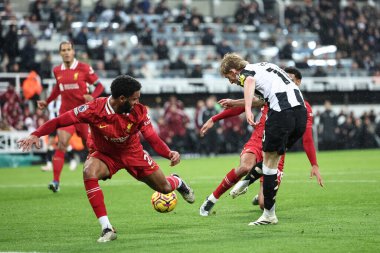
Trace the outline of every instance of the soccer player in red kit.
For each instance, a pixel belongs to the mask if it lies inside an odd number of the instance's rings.
[[[141,84],[135,79],[129,76],[119,76],[111,83],[111,96],[97,99],[75,108],[46,123],[26,138],[19,141],[19,146],[26,152],[34,145],[39,148],[39,137],[46,135],[58,128],[86,122],[90,127],[94,150],[89,156],[84,165],[83,177],[88,199],[102,227],[102,233],[97,242],[106,242],[116,239],[116,233],[107,216],[103,193],[97,181],[109,179],[123,167],[135,178],[145,183],[154,190],[164,193],[168,193],[177,190],[187,202],[193,203],[195,199],[193,190],[176,174],[166,177],[155,161],[144,151],[140,142],[139,131],[156,152],[161,156],[171,160],[171,166],[174,166],[180,162],[180,154],[176,151],[172,151],[158,136],[153,128],[145,106],[139,103]]]
[[[46,101],[42,100],[37,102],[39,109],[45,109],[49,103],[55,100],[61,94],[61,106],[58,114],[62,114],[80,105],[90,101],[99,96],[103,92],[104,88],[95,72],[90,66],[75,59],[74,45],[70,42],[65,41],[60,43],[59,50],[63,63],[53,69],[54,76],[56,80],[56,83],[51,94]],[[52,159],[53,167],[53,181],[49,184],[48,188],[54,192],[59,190],[60,175],[64,164],[64,156],[70,139],[75,131],[82,139],[84,143],[86,143],[88,132],[88,125],[81,123],[58,129],[57,133],[58,139],[58,146]],[[94,92],[89,94],[87,84],[95,86]]]
[[[313,116],[312,109],[310,105],[307,101],[304,100],[307,111],[307,123],[305,132],[302,138],[303,146],[312,167],[310,173],[310,178],[315,176],[319,185],[323,188],[323,180],[320,174],[318,163],[317,164],[316,152],[314,144],[312,130],[313,120]],[[253,183],[256,180],[253,180],[254,176],[252,173],[256,173],[252,168],[252,172],[246,176],[244,179],[237,183],[230,193],[234,197],[246,193],[249,185]],[[285,67],[285,71],[296,85],[300,86],[302,81],[302,76],[301,72],[297,69],[293,67]],[[260,181],[260,189],[258,194],[254,197],[253,202],[254,205],[259,205],[262,210],[264,208],[263,185],[263,179],[261,176]],[[279,167],[284,165],[284,161],[282,158],[280,161]]]

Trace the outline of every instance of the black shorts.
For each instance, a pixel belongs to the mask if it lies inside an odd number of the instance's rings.
[[[293,108],[292,108],[279,112],[273,110],[269,110],[267,118],[265,125],[265,129],[263,137],[263,152],[276,152],[280,155],[284,154],[286,150],[293,146],[296,141],[303,136],[306,128],[307,113],[305,106],[298,106]]]

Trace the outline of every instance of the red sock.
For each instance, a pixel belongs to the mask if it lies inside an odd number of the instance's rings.
[[[52,159],[53,169],[53,173],[54,177],[53,180],[59,182],[60,180],[60,174],[61,174],[64,163],[64,160],[65,152],[62,151],[57,149]]]
[[[178,177],[173,176],[170,176],[166,177],[167,180],[170,184],[172,188],[172,191],[176,190],[178,187],[180,183],[180,181]]]
[[[223,194],[240,180],[241,177],[238,177],[236,174],[234,169],[232,169],[226,176],[219,185],[213,193],[214,197],[217,199],[219,199],[222,194]]]
[[[88,179],[85,179],[84,182],[85,187],[87,195],[87,196],[97,218],[99,218],[103,216],[107,216],[107,213],[104,201],[104,196],[102,191],[100,187],[99,188],[98,179],[96,178],[92,178]]]

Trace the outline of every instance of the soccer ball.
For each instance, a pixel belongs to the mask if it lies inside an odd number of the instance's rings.
[[[176,207],[177,201],[177,197],[175,193],[176,192],[173,192],[166,194],[161,193],[156,191],[157,192],[154,192],[151,198],[151,202],[155,210],[162,213],[169,212],[171,212]]]

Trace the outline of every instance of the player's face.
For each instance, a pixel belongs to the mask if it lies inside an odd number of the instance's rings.
[[[62,58],[63,62],[68,63],[72,63],[74,59],[75,52],[71,44],[67,43],[68,44],[63,44],[61,45],[60,54]]]
[[[138,103],[140,98],[140,91],[136,91],[133,95],[127,98],[123,97],[124,98],[120,107],[121,114],[122,113],[128,113],[132,110],[134,105]]]
[[[287,73],[291,80],[298,86],[302,85],[301,84],[301,80],[296,78],[294,74],[290,73]]]
[[[238,84],[238,73],[236,73],[236,71],[231,70],[229,73],[224,75],[224,77],[228,79],[231,84]]]

